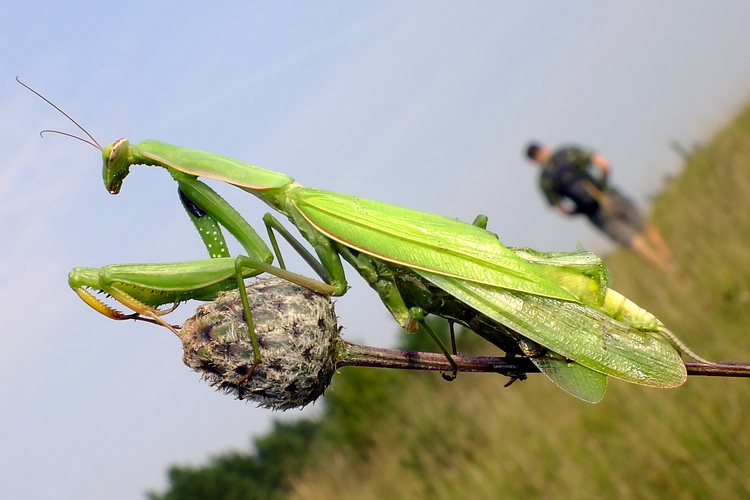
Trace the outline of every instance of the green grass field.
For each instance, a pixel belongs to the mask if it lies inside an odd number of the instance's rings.
[[[667,390],[650,389],[612,380],[607,395],[599,405],[584,404],[561,391],[539,374],[504,389],[505,378],[487,374],[460,374],[455,383],[442,382],[437,374],[408,374],[389,384],[387,375],[347,367],[336,378],[328,395],[334,401],[347,391],[364,393],[368,386],[386,394],[350,400],[347,419],[340,416],[320,434],[304,472],[289,471],[293,477],[291,499],[387,499],[540,498],[548,499],[653,498],[750,498],[750,380],[691,377],[682,388]],[[678,178],[672,180],[655,202],[651,221],[662,231],[673,250],[681,272],[669,277],[639,261],[631,252],[621,250],[605,258],[615,280],[612,287],[652,312],[699,354],[714,360],[750,361],[750,107],[701,149],[695,152]],[[346,370],[360,370],[355,382]]]

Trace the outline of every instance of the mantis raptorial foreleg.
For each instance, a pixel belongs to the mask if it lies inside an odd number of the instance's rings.
[[[268,248],[242,216],[211,188],[202,182],[183,175],[177,175],[180,200],[202,239],[211,259],[167,264],[132,264],[107,266],[101,269],[77,268],[69,274],[69,284],[84,301],[97,311],[113,319],[143,319],[164,326],[177,334],[175,328],[160,317],[175,309],[179,303],[190,299],[213,300],[220,291],[238,288],[240,293],[257,364],[261,358],[243,279],[267,272],[325,295],[334,295],[341,288],[271,265],[272,257]],[[223,235],[222,226],[237,238],[250,256],[230,257]],[[134,313],[128,314],[123,313],[98,300],[88,289],[103,291]],[[322,269],[319,263],[297,242],[294,246],[316,269]],[[173,303],[171,309],[159,310],[158,306]]]
[[[243,247],[247,255],[270,264],[274,259],[268,247],[253,228],[240,213],[210,187],[193,176],[178,172],[173,172],[173,177],[179,184],[179,195],[185,209],[198,231],[211,258],[229,256],[221,231],[221,227],[225,228]],[[221,239],[214,239],[217,235]],[[206,228],[201,226],[206,223]]]
[[[192,299],[203,300],[214,300],[220,291],[238,288],[243,301],[249,334],[255,347],[257,340],[252,324],[252,314],[248,303],[243,280],[265,271],[329,296],[335,289],[327,284],[265,263],[245,256],[237,256],[203,260],[160,264],[130,264],[106,266],[100,269],[86,268],[76,268],[69,273],[69,284],[86,303],[105,316],[118,320],[135,319],[142,316],[177,333],[174,327],[160,317],[170,312],[181,302]],[[125,314],[104,303],[91,293],[91,289],[106,293],[134,313]],[[158,306],[174,304],[169,310],[159,310]],[[255,349],[256,361],[260,359],[260,351]]]

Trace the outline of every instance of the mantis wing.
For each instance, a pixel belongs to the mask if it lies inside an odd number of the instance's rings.
[[[545,271],[536,263],[526,261],[502,245],[493,234],[478,227],[449,218],[399,207],[380,202],[308,188],[294,190],[293,203],[308,221],[326,236],[348,247],[388,262],[408,267],[453,296],[498,322],[551,350],[594,371],[639,384],[658,387],[680,386],[686,380],[686,371],[678,354],[661,336],[642,331],[627,323],[618,321],[593,308],[581,305],[578,297],[552,280],[558,271],[551,266]],[[589,280],[591,289],[585,295],[600,296],[606,292],[606,281]]]
[[[578,302],[578,298],[554,282],[500,243],[495,235],[479,227],[450,218],[366,199],[308,188],[301,188],[293,191],[293,204],[315,228],[326,236],[348,247],[390,263],[476,283],[545,297]]]
[[[571,362],[552,356],[540,356],[531,359],[541,372],[560,388],[569,394],[590,403],[597,403],[602,400],[607,388],[607,376],[575,362]]]
[[[616,320],[595,309],[570,302],[514,292],[471,282],[453,279],[440,274],[422,271],[416,271],[423,277],[460,300],[507,327],[559,354],[597,372],[641,385],[664,388],[676,387],[685,382],[687,375],[685,367],[677,351],[660,335],[638,329],[624,322]]]

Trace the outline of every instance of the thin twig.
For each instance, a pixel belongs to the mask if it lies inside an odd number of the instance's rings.
[[[343,352],[339,355],[338,367],[349,366],[363,366],[402,369],[442,371],[448,371],[452,368],[443,354],[389,349],[358,345],[347,342],[342,342]],[[455,355],[453,358],[462,372],[490,372],[499,373],[509,376],[516,376],[523,373],[533,373],[539,371],[529,358],[516,357],[465,356]],[[750,363],[730,362],[717,362],[709,365],[696,362],[685,362],[688,374],[698,376],[750,377]]]
[[[716,362],[709,365],[696,362],[685,362],[688,375],[705,376],[738,377],[750,377],[750,363],[738,362]]]

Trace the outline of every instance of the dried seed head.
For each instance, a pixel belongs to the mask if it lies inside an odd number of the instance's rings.
[[[223,292],[215,301],[204,304],[183,325],[180,334],[183,343],[185,364],[203,374],[210,384],[229,393],[233,393],[240,399],[251,399],[268,408],[284,410],[304,406],[320,397],[329,384],[335,371],[337,350],[340,342],[335,313],[330,299],[282,279],[273,277],[259,279],[247,287],[254,324],[260,346],[261,360],[250,378],[246,377],[254,363],[253,350],[238,291]]]

